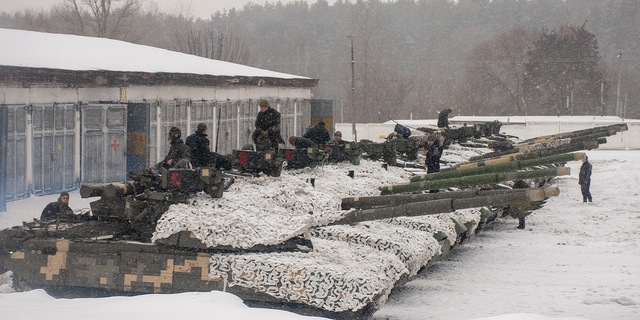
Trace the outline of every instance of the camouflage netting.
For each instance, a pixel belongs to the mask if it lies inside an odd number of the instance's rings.
[[[311,236],[314,246],[314,252],[235,254],[213,254],[210,259],[210,278],[222,278],[229,286],[240,286],[252,289],[286,301],[294,301],[334,312],[356,311],[372,303],[377,305],[385,302],[395,283],[404,276],[413,276],[436,255],[441,253],[440,246],[433,236],[434,232],[444,232],[454,243],[457,236],[452,218],[464,224],[472,222],[477,226],[480,214],[479,210],[471,209],[448,214],[425,217],[391,219],[384,222],[366,222],[351,226],[332,226],[312,229]]]
[[[344,163],[284,172],[277,178],[265,176],[251,179],[240,179],[219,199],[213,199],[203,193],[194,197],[189,204],[173,204],[158,222],[152,241],[163,238],[182,231],[190,231],[208,247],[223,246],[232,246],[238,248],[249,248],[258,244],[267,245],[278,244],[294,236],[303,234],[312,227],[325,225],[343,216],[347,211],[341,211],[341,199],[345,197],[379,195],[378,186],[407,182],[409,174],[399,168],[383,169],[380,162],[362,161],[359,167]],[[351,179],[347,175],[349,170],[355,170],[355,179]],[[315,188],[311,183],[311,178],[315,179]]]

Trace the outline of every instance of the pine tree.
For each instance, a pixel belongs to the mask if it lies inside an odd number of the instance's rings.
[[[586,22],[579,28],[570,25],[555,29],[550,32],[546,29],[542,30],[539,40],[535,42],[533,47],[529,52],[529,62],[525,64],[524,90],[528,100],[529,114],[554,115],[600,114],[602,96],[608,87],[604,77],[605,69],[601,60],[595,35],[585,29]],[[601,92],[601,84],[605,90]]]

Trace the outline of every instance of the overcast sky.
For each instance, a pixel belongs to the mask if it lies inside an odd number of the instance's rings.
[[[155,2],[160,6],[160,11],[167,12],[175,12],[180,3],[191,4],[193,14],[197,17],[208,18],[211,14],[224,9],[229,9],[234,7],[240,9],[247,3],[251,2],[263,5],[265,2],[274,3],[280,2],[287,3],[294,0],[237,0],[145,0],[145,2]],[[48,9],[53,5],[61,2],[64,0],[0,0],[0,11],[8,12],[12,13],[16,11],[31,8],[43,8]],[[317,0],[307,0],[308,4],[313,4]],[[328,0],[331,5],[336,0]]]

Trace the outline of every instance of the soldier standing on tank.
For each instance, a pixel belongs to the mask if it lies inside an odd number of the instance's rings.
[[[447,128],[449,127],[448,116],[452,111],[451,109],[447,109],[440,111],[437,123],[437,126],[440,128]]]
[[[43,220],[54,220],[61,217],[69,217],[73,216],[73,210],[68,206],[70,197],[68,192],[64,191],[61,192],[57,202],[52,202],[47,205],[42,212],[40,219]]]
[[[435,173],[440,171],[440,160],[442,153],[442,146],[434,134],[429,134],[427,139],[428,141],[428,146],[426,150],[423,151],[426,156],[425,165],[427,168],[427,173]]]
[[[582,160],[583,164],[581,166],[579,174],[579,179],[578,183],[580,184],[583,197],[583,202],[592,202],[592,197],[590,193],[590,180],[592,169],[592,164],[588,161],[588,157],[585,156],[585,159]]]
[[[256,128],[252,135],[252,139],[256,147],[257,151],[265,152],[272,149],[276,152],[278,151],[278,145],[281,143],[285,143],[280,133],[280,128],[281,116],[278,111],[270,107],[269,103],[266,99],[262,99],[259,103],[260,111],[257,116],[255,124]]]
[[[181,138],[181,133],[180,129],[176,127],[172,127],[169,132],[168,138],[170,141],[171,146],[167,155],[164,160],[155,165],[150,167],[149,170],[151,170],[163,168],[167,169],[174,168],[186,168],[189,160],[190,154],[190,150],[186,145]]]

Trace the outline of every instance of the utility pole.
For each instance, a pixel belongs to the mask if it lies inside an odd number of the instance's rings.
[[[621,75],[621,59],[622,53],[621,51],[618,55],[618,79],[617,92],[616,111],[616,116],[620,117],[620,95]]]
[[[357,143],[357,134],[355,118],[356,118],[355,103],[355,64],[354,55],[353,36],[349,34],[348,38],[350,39],[351,43],[351,67],[352,81],[351,102],[351,106],[353,118],[352,119],[352,131],[354,138],[354,142]]]

